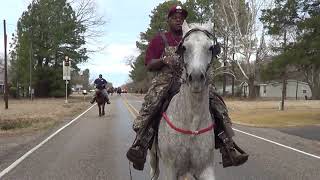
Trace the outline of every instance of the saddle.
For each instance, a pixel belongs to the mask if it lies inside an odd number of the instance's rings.
[[[98,97],[102,96],[100,97],[104,96],[104,101],[107,102],[107,97],[103,95],[105,94],[102,93],[102,90],[98,89],[97,90],[95,93],[96,93],[96,97]]]

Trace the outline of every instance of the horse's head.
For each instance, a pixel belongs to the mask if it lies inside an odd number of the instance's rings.
[[[207,73],[210,63],[213,58],[214,54],[213,55],[214,42],[213,40],[214,36],[210,32],[212,31],[212,27],[211,23],[203,24],[202,25],[198,24],[188,24],[184,22],[182,27],[183,31],[183,38],[179,46],[177,51],[183,59],[184,63],[184,67],[185,77],[188,84],[191,89],[191,93],[199,93],[203,91],[207,85]]]
[[[102,96],[102,91],[98,89],[96,91],[96,96],[98,97]]]

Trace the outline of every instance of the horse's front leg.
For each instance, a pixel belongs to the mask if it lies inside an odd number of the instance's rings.
[[[101,116],[101,106],[99,104],[98,108],[99,106],[99,116]]]
[[[166,179],[169,180],[178,180],[178,174],[176,168],[172,165],[173,166],[168,166],[167,164],[166,169]]]
[[[209,166],[203,170],[200,174],[198,179],[203,180],[215,180],[214,171],[214,166],[213,164]]]
[[[157,147],[155,143],[154,142],[152,148],[149,152],[151,153],[149,153],[150,157],[150,163],[151,169],[150,174],[152,179],[150,180],[158,180],[159,178],[160,171],[159,166],[159,157],[157,151],[156,153]]]
[[[105,115],[105,104],[104,102],[102,109],[102,115]]]

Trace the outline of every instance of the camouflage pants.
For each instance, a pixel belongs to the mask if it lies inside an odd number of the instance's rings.
[[[179,84],[177,79],[170,73],[164,72],[160,72],[152,81],[151,86],[148,91],[144,98],[144,103],[143,103],[138,115],[134,121],[133,125],[133,129],[136,131],[139,129],[143,129],[151,124],[153,124],[155,119],[160,119],[160,114],[163,110],[164,109],[163,105],[166,101],[171,100],[175,93],[174,94],[173,86]]]
[[[215,142],[216,148],[220,148],[223,144],[222,140],[217,135],[223,131],[224,131],[229,138],[233,137],[235,135],[233,130],[232,127],[232,123],[230,118],[228,114],[228,110],[226,105],[221,96],[217,94],[213,86],[209,84],[209,108],[212,119],[214,119],[216,128],[215,129]]]
[[[133,128],[135,131],[151,127],[156,123],[157,124],[161,118],[161,114],[167,107],[163,107],[165,102],[166,102],[170,102],[172,98],[179,90],[181,85],[180,81],[172,76],[171,74],[162,72],[157,76],[153,79],[152,84],[145,97],[144,102],[138,116],[134,121]],[[229,117],[227,108],[221,96],[220,96],[215,92],[214,88],[211,84],[209,87],[209,108],[212,119],[215,119],[216,128],[215,130],[216,148],[218,148],[222,145],[222,141],[217,136],[220,132],[224,131],[230,138],[234,136],[234,132],[231,127],[232,125],[231,120]]]

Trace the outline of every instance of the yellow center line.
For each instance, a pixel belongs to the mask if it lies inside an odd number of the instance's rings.
[[[138,116],[138,111],[128,102],[127,98],[123,97],[122,99],[126,107],[134,119],[135,117],[136,119],[137,114]]]

